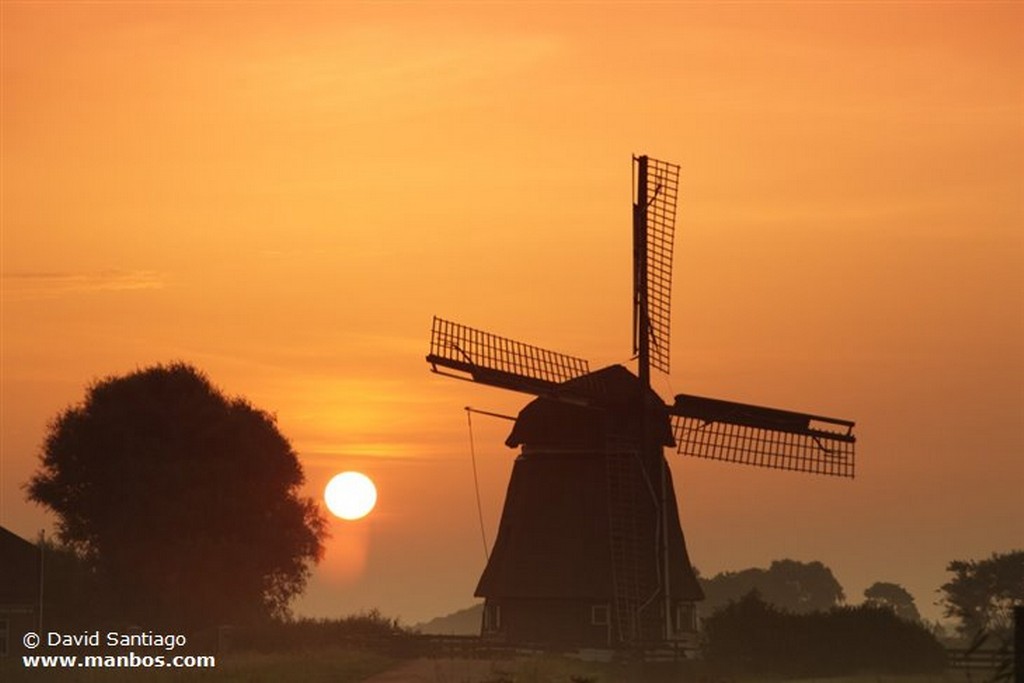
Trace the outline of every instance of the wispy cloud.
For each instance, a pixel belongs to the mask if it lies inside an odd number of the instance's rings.
[[[48,298],[77,293],[128,291],[155,289],[161,289],[166,285],[164,274],[156,271],[144,270],[127,271],[121,270],[106,270],[93,272],[60,272],[28,271],[3,273],[2,286],[5,297],[24,299]]]

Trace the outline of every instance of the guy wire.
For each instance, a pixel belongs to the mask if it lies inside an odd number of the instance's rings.
[[[471,417],[472,411],[470,407],[465,407],[469,432],[469,437],[474,483],[479,523],[484,554],[485,556],[485,562],[489,560],[489,552],[484,523],[475,453],[472,421]]]

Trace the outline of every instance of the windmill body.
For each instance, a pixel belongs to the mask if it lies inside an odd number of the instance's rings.
[[[637,375],[618,365],[591,372],[587,361],[435,317],[427,360],[433,372],[536,396],[520,413],[506,444],[522,449],[514,464],[496,542],[475,594],[486,599],[482,634],[513,643],[641,648],[658,643],[694,643],[696,603],[703,598],[687,553],[664,447],[675,446],[680,454],[770,468],[849,477],[854,475],[853,421],[687,395],[667,405],[650,387],[650,368],[668,373],[672,255],[679,167],[642,156],[634,157],[633,252],[633,350],[637,360]]]
[[[661,554],[662,538],[668,538],[669,585],[674,587],[670,603],[672,628],[668,637],[682,640],[694,634],[694,602],[704,598],[690,564],[670,481],[665,502],[672,514],[662,515],[659,476],[666,464],[662,448],[673,444],[668,411],[656,394],[648,392],[644,417],[635,398],[640,386],[638,378],[622,366],[612,366],[565,383],[562,389],[576,397],[573,402],[546,397],[536,398],[522,410],[505,445],[522,448],[515,462],[494,547],[475,594],[485,599],[483,635],[508,642],[610,647],[623,642],[655,642],[663,639],[665,622]],[[662,534],[663,516],[668,518],[668,529]]]

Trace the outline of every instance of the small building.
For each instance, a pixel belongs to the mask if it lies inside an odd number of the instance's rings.
[[[24,633],[37,630],[39,625],[41,553],[37,546],[0,526],[0,657],[6,656],[21,649],[21,638]]]
[[[559,647],[616,648],[692,639],[696,629],[695,604],[704,597],[690,563],[680,522],[674,489],[662,448],[674,444],[667,409],[658,396],[648,389],[642,412],[640,380],[623,366],[612,366],[563,383],[564,395],[582,400],[538,397],[520,412],[506,445],[522,448],[513,468],[495,544],[475,593],[485,599],[482,636],[505,642]]]

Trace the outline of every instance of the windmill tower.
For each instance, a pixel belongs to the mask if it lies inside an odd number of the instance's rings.
[[[679,395],[668,405],[651,389],[650,370],[669,372],[670,294],[679,166],[641,156],[633,158],[633,349],[638,367],[636,375],[618,364],[592,372],[587,361],[434,317],[428,361],[433,372],[536,396],[519,414],[506,445],[522,448],[514,464],[496,542],[475,593],[485,599],[482,635],[510,642],[624,648],[692,640],[696,627],[696,604],[703,596],[690,563],[664,448],[671,445],[681,454],[763,467],[845,477],[854,476],[854,422],[691,395]]]

